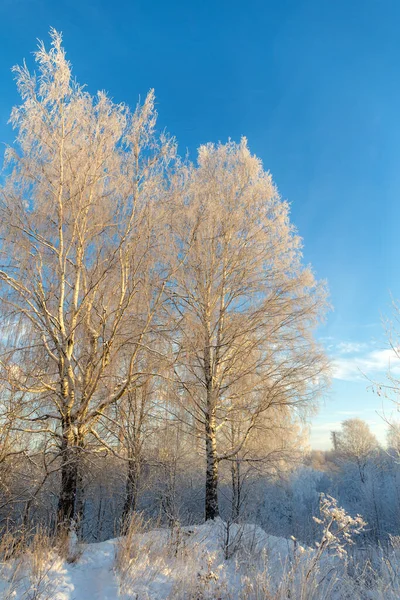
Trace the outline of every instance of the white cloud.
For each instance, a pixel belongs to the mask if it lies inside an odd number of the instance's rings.
[[[400,361],[395,352],[391,349],[384,349],[382,350],[374,350],[364,353],[359,353],[352,356],[344,356],[340,354],[333,358],[333,378],[346,381],[354,381],[365,380],[365,377],[373,378],[378,375],[383,376],[389,371],[395,375],[400,375]]]
[[[339,354],[353,354],[357,352],[360,352],[368,348],[367,344],[363,343],[353,342],[341,342],[336,345],[336,349]]]

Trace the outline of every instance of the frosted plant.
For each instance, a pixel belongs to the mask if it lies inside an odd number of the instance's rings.
[[[364,530],[366,523],[360,515],[353,517],[346,513],[344,509],[338,505],[337,500],[331,496],[321,493],[320,498],[320,518],[313,517],[314,521],[323,526],[323,531],[321,540],[316,543],[317,547],[316,553],[310,564],[309,568],[306,575],[306,580],[310,578],[313,574],[324,553],[330,550],[334,550],[337,555],[343,558],[347,556],[346,546],[354,543],[352,537],[360,533]]]

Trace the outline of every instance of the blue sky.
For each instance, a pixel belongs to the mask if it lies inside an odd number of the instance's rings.
[[[360,369],[370,377],[383,378],[389,356],[385,351],[381,317],[390,313],[390,293],[400,298],[400,246],[398,233],[400,212],[400,2],[396,0],[247,0],[160,1],[50,0],[0,0],[0,140],[10,142],[13,136],[7,121],[11,108],[18,100],[10,68],[24,58],[31,64],[37,38],[46,40],[50,25],[63,32],[66,49],[79,82],[86,83],[91,92],[104,88],[115,100],[134,105],[152,86],[156,90],[160,124],[178,138],[182,154],[188,149],[193,157],[199,143],[247,137],[252,151],[262,158],[266,169],[271,171],[282,196],[292,202],[292,218],[304,240],[304,259],[313,265],[318,277],[328,280],[334,310],[320,333],[335,365],[332,390],[313,423],[311,440],[315,447],[329,447],[329,430],[338,427],[343,419],[356,416],[366,419],[383,440],[382,401],[367,390],[369,384],[360,374]],[[383,408],[388,415],[392,409],[387,403]]]

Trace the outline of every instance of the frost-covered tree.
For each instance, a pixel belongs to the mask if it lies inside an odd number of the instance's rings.
[[[378,447],[378,443],[376,438],[365,421],[356,418],[343,421],[341,427],[341,431],[336,432],[336,451],[343,460],[354,463],[357,467],[361,482],[365,484],[365,469],[368,461]]]
[[[308,439],[308,433],[294,418],[290,406],[281,405],[267,411],[257,419],[256,425],[244,444],[235,456],[224,462],[228,467],[230,476],[231,488],[231,506],[230,517],[233,521],[237,521],[243,516],[255,483],[261,479],[277,479],[286,475],[304,460]],[[229,447],[235,447],[242,437],[244,427],[248,426],[239,419],[229,421],[229,425],[221,429],[221,438],[220,443]]]
[[[175,376],[180,384],[179,400],[186,413],[186,422],[204,442],[206,458],[205,517],[210,520],[218,516],[218,468],[221,461],[235,459],[251,437],[259,435],[256,425],[283,405],[297,411],[311,406],[324,384],[327,364],[323,353],[313,339],[313,329],[323,316],[326,306],[325,285],[316,282],[311,269],[302,265],[301,241],[290,222],[288,204],[280,199],[269,174],[264,171],[260,161],[250,153],[245,139],[240,142],[200,147],[197,167],[188,167],[185,179],[181,177],[176,185],[181,187],[181,203],[175,207],[171,227],[177,256],[182,257],[183,265],[168,288],[171,312],[175,319],[174,347],[176,354]],[[223,433],[230,430],[232,423],[241,422],[232,438]]]
[[[21,428],[41,436],[51,436],[54,446],[49,450],[57,455],[52,468],[57,469],[61,460],[61,484],[58,507],[61,524],[75,517],[80,453],[90,437],[101,438],[97,425],[108,408],[133,389],[140,370],[139,356],[153,327],[167,277],[162,258],[167,247],[164,241],[165,172],[175,154],[175,146],[165,137],[155,135],[154,94],[150,93],[142,105],[132,114],[125,105],[116,105],[103,93],[92,96],[74,81],[58,32],[52,31],[50,51],[41,44],[36,54],[37,74],[31,74],[25,64],[14,69],[22,103],[12,110],[11,122],[18,135],[14,147],[7,149],[4,181],[0,190],[1,267],[0,272],[0,290],[4,337],[2,373],[10,394],[19,394],[24,406]]]
[[[400,422],[390,422],[387,432],[387,442],[388,448],[398,456],[400,455]]]

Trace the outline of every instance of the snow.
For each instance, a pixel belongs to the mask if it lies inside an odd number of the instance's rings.
[[[268,558],[271,573],[278,573],[293,552],[294,546],[293,541],[267,535],[262,529],[251,525],[242,526],[232,525],[229,530],[230,545],[226,548],[227,527],[220,519],[203,525],[171,530],[159,529],[135,535],[132,540],[132,560],[124,578],[116,571],[115,558],[123,538],[110,540],[102,543],[83,545],[81,554],[75,563],[70,564],[51,553],[41,569],[41,577],[34,576],[28,560],[11,579],[17,565],[5,564],[0,574],[0,597],[9,600],[24,600],[33,596],[35,585],[42,594],[37,597],[47,600],[113,600],[117,599],[162,600],[169,598],[183,598],[186,588],[196,589],[196,585],[200,584],[212,594],[235,589],[240,585],[248,557]],[[233,554],[226,560],[226,553]]]
[[[76,540],[72,540],[66,551],[73,549],[70,562],[62,559],[45,543],[36,545],[35,551],[28,549],[22,558],[0,562],[0,600],[248,600],[298,598],[310,600],[383,600],[398,600],[400,596],[400,548],[394,547],[388,558],[382,548],[374,553],[369,549],[366,562],[357,563],[362,556],[357,554],[356,563],[349,563],[347,555],[335,547],[322,555],[318,550],[300,546],[297,540],[271,536],[256,525],[227,525],[221,519],[196,526],[140,531],[138,527],[126,536],[95,544],[76,545]]]

